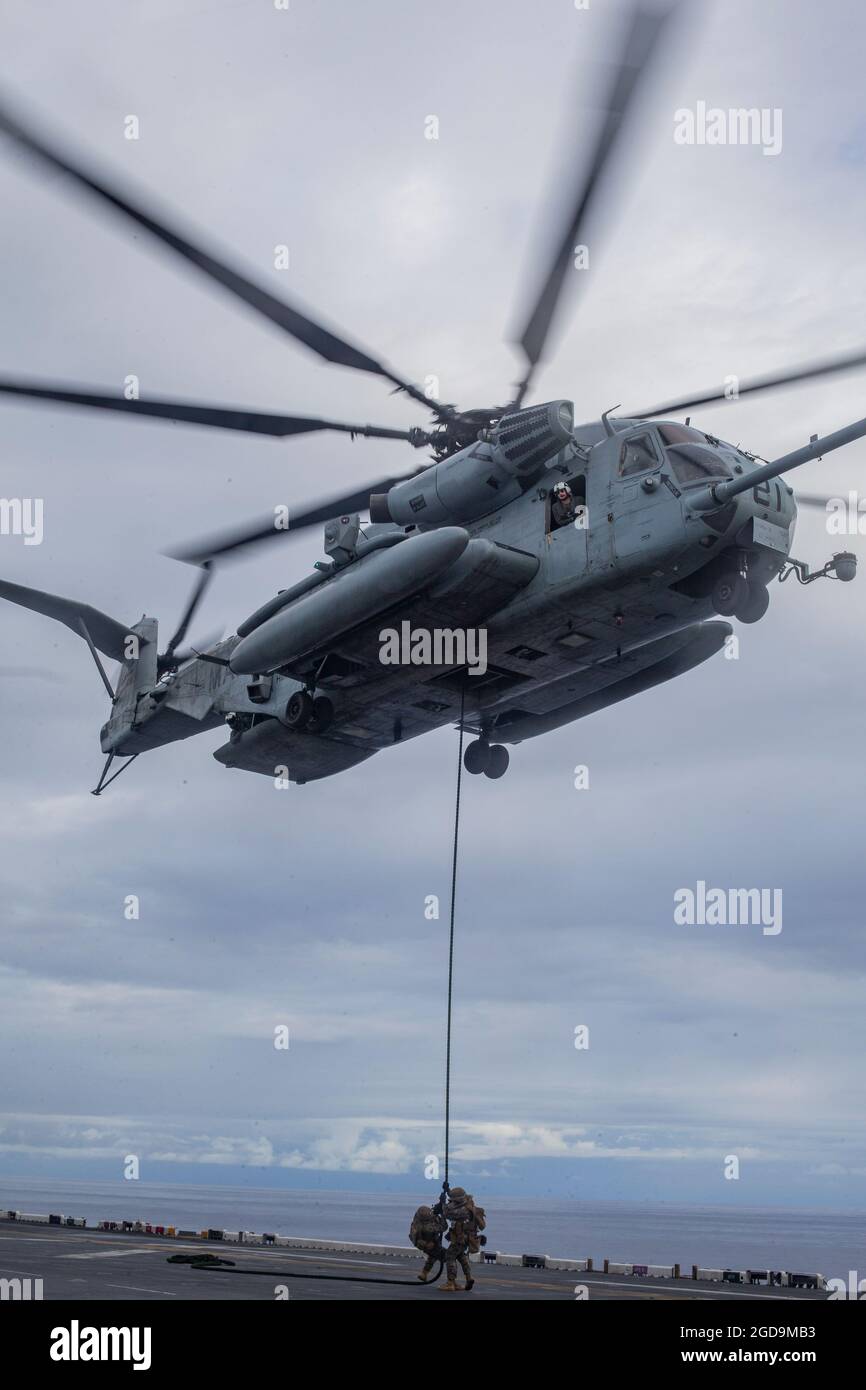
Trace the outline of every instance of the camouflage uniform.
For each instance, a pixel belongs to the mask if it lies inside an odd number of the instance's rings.
[[[416,1212],[411,1225],[409,1236],[411,1243],[428,1256],[418,1279],[425,1282],[435,1265],[441,1262],[443,1255],[441,1238],[448,1224],[440,1212],[422,1205]]]
[[[471,1204],[473,1199],[461,1188],[451,1189],[448,1203],[445,1208],[445,1216],[451,1224],[448,1239],[449,1244],[446,1254],[446,1265],[447,1281],[443,1288],[450,1290],[457,1288],[457,1264],[459,1263],[465,1277],[467,1291],[473,1286],[474,1282],[468,1257],[468,1249],[470,1238],[475,1226],[475,1220]]]

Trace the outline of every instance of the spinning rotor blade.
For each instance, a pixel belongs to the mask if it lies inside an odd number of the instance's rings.
[[[98,178],[75,159],[61,155],[17,120],[8,109],[0,105],[0,130],[36,159],[69,177],[81,187],[125,215],[258,312],[327,361],[383,377],[443,420],[449,412],[427,398],[419,388],[399,377],[384,364],[283,301],[152,216],[134,201],[121,195],[108,181]]]
[[[677,415],[688,409],[738,399],[744,395],[777,389],[800,382],[818,379],[866,365],[866,353],[862,349],[854,353],[825,360],[814,365],[798,367],[781,373],[769,374],[738,385],[737,396],[732,397],[716,387],[706,392],[686,398],[670,401],[647,410],[629,412],[624,418],[647,419],[665,415]]]
[[[274,518],[223,533],[189,547],[169,552],[174,558],[190,563],[203,565],[247,546],[291,535],[312,526],[324,523],[342,514],[363,511],[368,508],[371,493],[385,492],[406,478],[391,477],[368,485],[361,490],[339,496],[291,514],[287,528],[279,528]],[[416,476],[414,472],[405,477]]]
[[[527,369],[513,404],[518,407],[523,401],[537,365],[541,359],[567,276],[571,273],[575,246],[584,242],[583,231],[602,176],[616,148],[626,116],[642,77],[649,66],[663,29],[672,11],[655,12],[637,8],[630,19],[629,28],[607,97],[604,116],[588,166],[576,190],[570,213],[537,298],[517,340],[527,360]]]
[[[218,629],[210,632],[194,645],[188,646],[182,649],[176,649],[173,654],[173,664],[180,665],[194,658],[208,659],[212,647],[216,646],[224,634],[224,629]],[[215,664],[222,664],[221,659],[215,658]]]
[[[832,494],[820,495],[822,494],[804,494],[797,492],[794,499],[798,508],[802,507],[818,509],[825,511],[828,505],[833,501],[839,501],[841,496],[839,492]]]
[[[201,564],[201,572],[180,621],[165,650],[158,658],[159,667],[163,669],[182,659],[176,656],[177,647],[185,637],[191,621],[203,598],[205,591],[213,577],[211,561],[207,560]]]
[[[76,406],[125,412],[141,416],[279,437],[329,430],[369,437],[407,441],[419,448],[429,441],[429,435],[423,430],[397,430],[367,425],[354,425],[311,417],[283,415],[275,413],[228,409],[220,407],[160,399],[152,400],[128,399],[108,394],[70,389],[62,385],[52,385],[0,377],[0,394],[48,401]]]

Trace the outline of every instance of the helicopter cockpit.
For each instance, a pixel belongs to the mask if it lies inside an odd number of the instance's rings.
[[[731,477],[731,470],[720,455],[716,446],[719,442],[710,438],[695,428],[674,422],[659,424],[656,428],[676,480],[681,487],[689,487]]]

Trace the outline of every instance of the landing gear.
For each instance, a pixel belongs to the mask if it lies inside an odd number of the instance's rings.
[[[484,739],[478,739],[468,745],[464,752],[463,761],[464,767],[468,773],[475,775],[483,773],[486,768],[490,752],[490,746]]]
[[[290,728],[301,729],[306,726],[313,712],[313,698],[307,691],[296,691],[290,698],[287,704],[285,714],[285,722]]]
[[[509,752],[503,745],[492,745],[489,750],[487,765],[484,770],[484,774],[490,779],[497,780],[504,775],[509,765]]]
[[[312,711],[306,726],[306,731],[315,734],[322,734],[330,725],[334,716],[334,709],[331,701],[326,696],[319,696],[312,699]]]
[[[293,729],[303,730],[312,734],[322,734],[332,722],[334,714],[332,702],[325,696],[314,697],[307,691],[297,691],[290,698],[287,704],[284,719],[287,726]]]
[[[755,623],[763,617],[769,607],[770,597],[767,587],[761,583],[748,582],[748,593],[745,599],[736,609],[734,615],[738,620],[744,623]]]
[[[463,760],[466,771],[474,775],[483,774],[496,781],[503,776],[509,766],[509,753],[503,745],[490,745],[486,739],[480,738],[467,745]]]
[[[711,598],[715,612],[722,616],[735,616],[739,607],[747,602],[749,595],[749,586],[746,580],[741,574],[734,572],[729,572],[720,576],[714,583]]]
[[[716,613],[726,617],[734,617],[744,623],[755,623],[763,617],[769,606],[768,582],[776,573],[775,567],[767,562],[766,558],[746,552],[740,552],[726,557],[717,573],[711,589],[711,602]]]

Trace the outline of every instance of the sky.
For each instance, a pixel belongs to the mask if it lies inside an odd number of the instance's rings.
[[[769,615],[740,634],[739,659],[716,658],[685,677],[514,750],[507,777],[465,780],[457,902],[451,1177],[480,1193],[864,1208],[866,1179],[862,790],[863,584],[773,585]],[[4,604],[0,619],[3,750],[0,820],[0,1176],[122,1177],[131,1154],[143,1179],[432,1192],[426,1161],[442,1154],[447,910],[458,736],[442,729],[324,782],[286,789],[215,763],[219,731],[147,754],[101,799],[93,798],[105,695],[83,643],[49,620]],[[309,306],[417,382],[436,375],[442,398],[468,407],[501,399],[521,367],[512,337],[594,130],[595,100],[623,11],[599,0],[437,2],[318,0],[184,0],[25,5],[0,2],[0,88],[5,100],[224,250],[273,289]],[[572,398],[578,420],[856,348],[863,343],[866,125],[862,101],[863,9],[849,0],[689,5],[619,154],[590,235],[590,268],[570,291],[534,399]],[[118,390],[135,374],[142,392],[408,427],[425,416],[374,378],[329,367],[1,141],[0,373],[52,377]],[[2,577],[90,602],[126,622],[151,613],[172,629],[190,588],[190,572],[164,553],[174,543],[405,468],[402,445],[324,435],[285,441],[1,403],[4,496],[44,499],[43,543],[0,535]],[[696,423],[771,459],[863,415],[864,375],[858,374],[694,413]],[[313,533],[220,569],[192,635],[235,626],[322,556]],[[673,894],[695,883],[782,891],[783,930],[676,924]],[[675,112],[702,103],[782,112],[782,149],[677,144]],[[864,441],[798,472],[794,485],[846,495],[863,477]],[[801,516],[793,553],[818,567],[840,546],[817,513]],[[277,245],[289,246],[288,270],[273,267]],[[575,789],[575,766],[589,767],[589,789]]]

